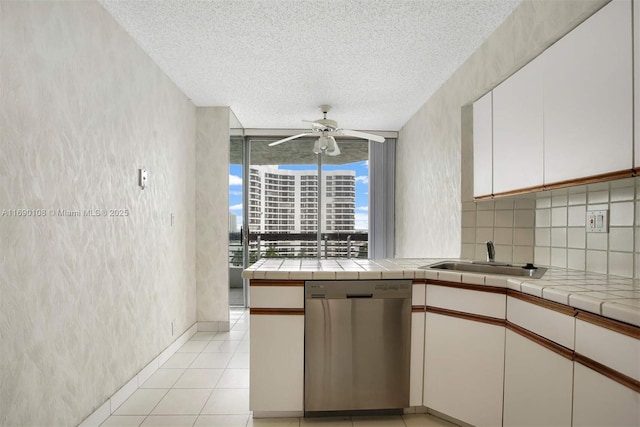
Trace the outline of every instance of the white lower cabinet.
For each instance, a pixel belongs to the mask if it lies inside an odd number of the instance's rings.
[[[411,337],[410,387],[410,406],[422,406],[423,402],[424,352],[424,342],[425,312],[412,312]]]
[[[303,412],[304,380],[304,315],[276,314],[250,315],[251,350],[250,355],[250,408],[254,413],[265,412]]]
[[[571,426],[572,408],[573,364],[574,362],[510,330],[506,330],[504,403],[504,426]]]
[[[640,394],[575,361],[574,373],[573,410],[573,426],[579,426],[636,427],[640,425]]]
[[[425,365],[424,406],[475,426],[498,426],[502,424],[502,410],[505,334],[505,327],[472,320],[427,312],[425,324]]]

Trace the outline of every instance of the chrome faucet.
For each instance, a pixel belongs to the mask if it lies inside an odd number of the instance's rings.
[[[493,242],[489,240],[490,241],[486,241],[487,251],[487,262],[494,263],[495,261],[495,249],[494,244]]]

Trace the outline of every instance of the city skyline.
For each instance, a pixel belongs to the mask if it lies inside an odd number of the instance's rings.
[[[369,180],[368,169],[368,161],[361,161],[340,165],[323,165],[323,171],[334,171],[347,170],[354,171],[356,183],[355,188],[355,226],[356,230],[368,231]],[[239,228],[242,224],[242,166],[238,164],[231,164],[229,170],[229,211],[237,216]],[[280,170],[309,171],[317,172],[317,168],[312,165],[269,165],[269,167],[276,168]]]

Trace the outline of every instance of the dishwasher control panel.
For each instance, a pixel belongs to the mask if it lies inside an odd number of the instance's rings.
[[[375,299],[384,298],[411,298],[411,280],[355,280],[347,281],[341,280],[305,281],[305,299],[336,299],[359,298],[371,298]]]

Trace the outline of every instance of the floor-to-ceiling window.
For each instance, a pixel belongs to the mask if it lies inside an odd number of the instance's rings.
[[[230,268],[243,268],[262,258],[293,258],[320,259],[343,258],[367,258],[371,256],[370,245],[371,239],[369,222],[372,217],[378,231],[382,222],[392,231],[394,224],[386,224],[386,212],[393,211],[393,192],[389,192],[394,180],[393,169],[388,169],[388,162],[394,162],[395,140],[388,140],[383,151],[376,146],[374,159],[379,176],[376,181],[378,197],[372,197],[370,190],[370,158],[370,141],[355,139],[338,139],[341,155],[316,154],[313,150],[316,138],[301,138],[270,147],[269,144],[280,137],[245,136],[240,140],[231,142],[229,201],[230,221]],[[240,290],[235,290],[232,282],[230,301],[233,305],[247,304],[245,286]],[[378,244],[391,240],[391,251],[393,236],[384,231],[378,238]],[[369,211],[370,199],[378,204],[378,216],[372,216]],[[385,256],[393,255],[378,251]]]

